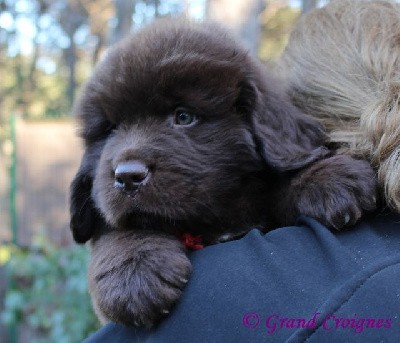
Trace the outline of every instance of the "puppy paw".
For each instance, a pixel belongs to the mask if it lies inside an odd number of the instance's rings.
[[[162,236],[124,232],[112,232],[101,237],[92,243],[92,254],[89,269],[89,285],[94,307],[101,321],[112,321],[130,325],[150,327],[168,313],[179,298],[189,278],[191,271],[191,264],[181,243],[173,238]]]
[[[296,198],[295,204],[297,213],[307,215],[316,219],[328,227],[337,230],[354,225],[362,216],[366,212],[376,210],[377,188],[375,173],[367,161],[355,159],[347,155],[337,155],[318,162],[300,173],[300,175],[292,181],[292,186],[295,190]]]

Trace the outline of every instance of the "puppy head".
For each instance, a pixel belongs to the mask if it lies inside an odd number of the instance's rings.
[[[81,134],[86,143],[87,151],[72,188],[72,204],[79,204],[84,199],[79,189],[89,189],[92,181],[90,203],[72,208],[72,218],[77,217],[76,208],[81,208],[80,215],[88,211],[87,219],[96,211],[113,227],[144,229],[163,229],[167,228],[194,231],[201,229],[228,230],[246,221],[243,216],[254,217],[253,200],[268,196],[268,176],[302,167],[326,154],[321,146],[325,136],[318,124],[301,113],[287,101],[280,91],[279,83],[265,73],[262,67],[236,42],[224,30],[213,24],[164,21],[159,21],[128,38],[113,48],[99,64],[87,84],[76,109],[82,124]],[[81,242],[89,239],[96,229],[89,220],[72,220],[72,230]],[[79,186],[82,181],[86,187]]]

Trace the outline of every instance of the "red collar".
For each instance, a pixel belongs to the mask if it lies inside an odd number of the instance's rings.
[[[195,236],[189,233],[183,233],[177,235],[178,239],[185,245],[185,247],[191,250],[198,250],[204,248],[204,244],[202,242],[202,237],[201,235]]]

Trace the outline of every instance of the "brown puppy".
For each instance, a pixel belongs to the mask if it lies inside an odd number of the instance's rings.
[[[102,321],[111,320],[130,324],[150,326],[167,312],[179,297],[192,269],[184,245],[175,237],[183,233],[202,235],[203,244],[213,244],[221,238],[240,236],[253,227],[268,230],[279,225],[294,223],[296,217],[302,213],[315,217],[330,227],[339,229],[358,220],[362,212],[375,208],[375,181],[368,163],[345,156],[333,156],[324,145],[325,135],[319,124],[296,109],[285,97],[278,82],[232,38],[217,25],[163,20],[141,30],[113,48],[99,64],[84,90],[76,108],[82,126],[81,135],[87,147],[81,166],[71,186],[71,227],[76,241],[82,243],[92,238],[92,257],[89,274],[90,289],[96,311]]]

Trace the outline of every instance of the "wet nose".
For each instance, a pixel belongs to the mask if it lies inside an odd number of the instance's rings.
[[[120,162],[117,166],[115,170],[115,179],[114,186],[128,192],[137,190],[138,188],[144,181],[148,176],[149,171],[147,166],[143,162],[134,160],[136,161],[130,161]]]

